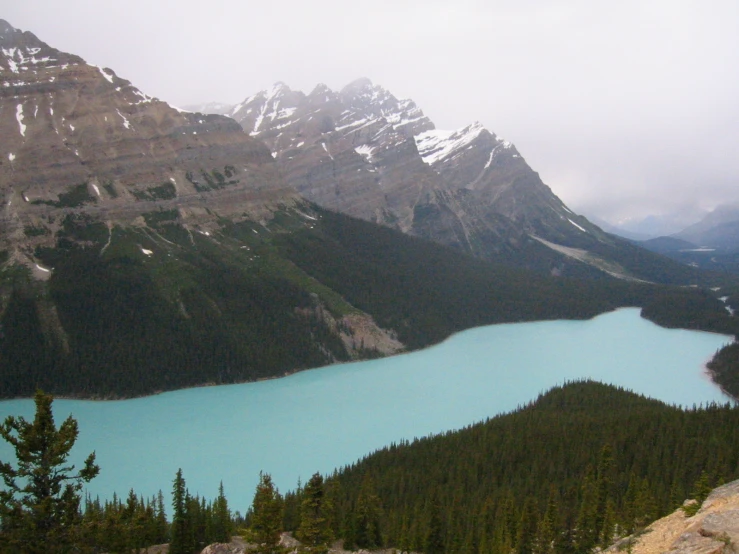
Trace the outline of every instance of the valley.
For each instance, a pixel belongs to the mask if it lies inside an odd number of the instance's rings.
[[[608,233],[563,203],[512,143],[475,121],[452,131],[439,129],[419,106],[362,77],[335,91],[321,83],[306,94],[280,82],[231,106],[211,104],[191,113],[148,95],[109,68],[94,65],[0,19],[0,414],[30,417],[40,389],[57,397],[56,414],[73,413],[81,425],[77,452],[97,452],[102,474],[83,489],[65,489],[65,530],[50,548],[126,553],[168,539],[172,554],[190,554],[237,524],[243,537],[258,537],[255,484],[276,483],[285,494],[266,491],[279,509],[277,526],[304,539],[318,532],[313,552],[324,552],[334,537],[348,548],[398,547],[403,551],[518,554],[593,553],[636,531],[722,480],[737,478],[736,400],[739,396],[739,279],[735,272],[736,215],[728,208],[677,235],[641,243]],[[0,552],[42,533],[26,520],[28,504],[14,504],[8,479],[0,497]],[[11,448],[2,443],[0,470],[10,475]],[[325,507],[307,509],[313,496],[328,499]],[[10,418],[1,427],[6,436],[20,421]],[[221,533],[213,532],[215,511],[220,511]],[[213,504],[200,495],[220,490]]]
[[[511,144],[476,124],[454,132],[440,132],[411,100],[401,100],[364,78],[336,93],[321,85],[307,96],[281,84],[251,97],[232,110],[232,117],[186,113],[143,93],[110,70],[88,65],[3,22],[0,37],[4,79],[0,117],[4,154],[0,174],[3,210],[0,219],[0,397],[30,396],[37,387],[68,397],[121,398],[204,384],[252,381],[340,361],[370,358],[429,346],[460,330],[491,323],[590,317],[621,306],[643,306],[645,315],[662,324],[735,334],[735,322],[718,296],[731,296],[731,279],[670,261],[608,234],[571,212],[542,182]]]

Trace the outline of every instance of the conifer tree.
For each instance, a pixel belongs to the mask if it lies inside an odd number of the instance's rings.
[[[536,538],[537,524],[537,515],[535,503],[531,497],[527,497],[524,504],[521,514],[516,543],[516,550],[518,554],[532,554]]]
[[[70,548],[79,538],[79,525],[81,521],[79,492],[84,484],[97,476],[99,469],[95,462],[95,452],[89,455],[80,471],[73,473],[75,467],[68,464],[68,456],[78,437],[78,424],[70,415],[57,429],[52,412],[53,397],[37,390],[34,398],[36,409],[34,421],[29,423],[22,417],[9,416],[0,427],[0,436],[14,448],[17,462],[15,467],[10,463],[0,462],[0,473],[5,485],[0,494],[0,520],[2,527],[0,538],[0,550],[24,552],[30,554],[63,552]]]
[[[549,496],[546,511],[539,521],[538,525],[535,545],[533,551],[537,554],[551,554],[556,552],[557,544],[558,512],[554,490],[551,490]]]
[[[173,511],[171,530],[171,537],[169,551],[170,554],[192,554],[192,532],[188,515],[188,503],[189,495],[187,492],[185,481],[180,467],[177,472],[173,485],[172,499]]]
[[[425,554],[443,554],[445,550],[444,538],[440,511],[441,509],[438,501],[435,498],[431,503],[429,516],[429,520],[425,543]]]
[[[219,486],[219,492],[217,497],[212,506],[212,526],[210,534],[209,541],[215,542],[226,543],[231,540],[232,530],[232,521],[231,514],[224,491],[223,483],[221,482]]]
[[[333,508],[326,502],[323,477],[319,473],[315,473],[308,482],[303,490],[303,497],[300,514],[300,525],[297,531],[297,538],[313,549],[314,552],[327,552],[329,544],[333,538],[326,513],[327,515]]]
[[[369,475],[366,475],[361,486],[354,513],[354,534],[356,546],[365,549],[377,548],[382,546],[382,537],[380,527],[380,520],[382,508],[380,500],[375,491],[374,483]]]
[[[251,529],[254,534],[254,539],[260,546],[260,551],[270,553],[278,550],[283,519],[283,502],[278,490],[274,485],[270,473],[260,473],[260,480],[257,486],[252,506]]]
[[[156,498],[155,521],[156,532],[153,543],[156,544],[167,542],[168,537],[169,525],[167,521],[164,505],[164,496],[161,490],[159,490]]]

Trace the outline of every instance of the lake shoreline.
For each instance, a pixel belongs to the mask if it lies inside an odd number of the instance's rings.
[[[268,376],[256,379],[223,383],[208,382],[172,389],[163,389],[140,395],[127,396],[123,395],[54,395],[54,399],[96,402],[116,402],[153,397],[175,392],[196,389],[249,384],[284,379],[308,371],[318,370],[335,366],[362,363],[376,359],[384,359],[395,358],[423,351],[443,344],[461,333],[469,332],[475,329],[505,325],[516,325],[542,323],[560,321],[590,321],[602,316],[624,310],[639,309],[641,318],[654,324],[663,329],[678,329],[687,331],[712,334],[727,337],[731,336],[714,331],[690,329],[679,327],[666,327],[642,315],[642,308],[638,306],[620,306],[594,315],[588,318],[527,320],[495,323],[472,327],[456,331],[438,342],[413,350],[406,350],[385,356],[344,361],[338,361],[322,366],[297,369],[285,372],[281,375]],[[735,402],[739,402],[739,398],[726,391],[714,378],[714,374],[707,366],[713,358],[704,364],[704,369],[710,380]],[[0,398],[0,402],[31,399],[32,395],[25,397],[14,397]]]

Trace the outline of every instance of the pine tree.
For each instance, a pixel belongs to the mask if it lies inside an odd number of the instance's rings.
[[[171,530],[171,537],[169,551],[170,554],[192,554],[192,531],[188,515],[188,504],[189,494],[187,493],[185,481],[180,467],[177,472],[173,485],[172,499],[173,511]]]
[[[164,496],[161,490],[159,490],[156,498],[155,521],[155,525],[156,529],[154,542],[152,543],[157,544],[167,542],[168,538],[169,525],[167,521],[164,505]]]
[[[370,476],[366,475],[361,486],[354,515],[354,534],[356,546],[365,549],[377,548],[382,546],[382,539],[380,527],[380,520],[382,509],[380,500],[375,491],[374,484]]]
[[[260,550],[269,553],[278,551],[283,519],[283,501],[272,481],[270,473],[260,473],[260,480],[257,486],[252,506],[251,527],[255,542],[260,545]]]
[[[319,473],[315,473],[308,482],[303,490],[303,497],[300,514],[300,525],[297,531],[297,538],[317,552],[327,552],[329,544],[333,538],[326,514],[331,511],[332,507],[328,505],[325,498],[324,483],[323,477]]]
[[[52,409],[53,398],[38,390],[35,395],[36,414],[33,422],[28,422],[22,417],[9,416],[0,427],[0,436],[14,447],[17,463],[16,467],[9,463],[0,462],[0,473],[6,486],[0,493],[0,517],[3,532],[0,536],[0,551],[6,549],[30,554],[64,552],[77,541],[81,521],[79,492],[83,484],[96,477],[100,469],[95,463],[95,453],[90,454],[79,472],[71,473],[74,469],[67,461],[70,452],[78,437],[77,421],[70,416],[56,429]]]
[[[226,497],[225,498],[223,483],[221,482],[219,486],[219,493],[212,507],[212,526],[210,534],[209,541],[223,543],[230,542],[232,533],[232,521],[231,514]]]
[[[535,542],[537,529],[537,513],[535,503],[531,497],[527,497],[522,510],[521,515],[516,542],[516,550],[517,554],[532,554]]]
[[[703,502],[711,492],[712,488],[710,482],[711,481],[707,471],[703,470],[699,478],[696,482],[690,495],[692,499],[696,502],[683,507],[683,510],[689,517],[695,515],[700,508]]]
[[[444,554],[445,548],[441,516],[441,509],[438,500],[434,499],[431,503],[429,511],[428,528],[425,543],[425,554]]]
[[[533,550],[537,554],[551,554],[555,552],[557,547],[558,511],[557,505],[555,499],[555,493],[553,489],[550,493],[546,510],[538,525],[535,546]]]
[[[596,507],[597,505],[595,524],[598,532],[602,533],[608,501],[611,499],[613,484],[613,457],[610,445],[605,444],[601,450],[597,471],[596,482]]]

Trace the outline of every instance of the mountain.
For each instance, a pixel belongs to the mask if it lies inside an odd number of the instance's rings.
[[[126,396],[211,382],[234,382],[265,377],[361,355],[384,355],[404,347],[366,315],[283,259],[263,261],[255,251],[260,236],[286,226],[313,225],[312,208],[284,182],[265,144],[244,134],[240,126],[228,117],[183,112],[148,96],[109,69],[92,66],[79,57],[56,50],[34,36],[0,20],[0,367],[0,396],[29,395],[37,385],[57,394]],[[225,226],[240,239],[226,239],[218,234]]]
[[[720,205],[698,222],[673,235],[637,242],[642,247],[669,257],[679,262],[718,273],[739,275],[739,205],[735,204]]]
[[[160,100],[147,96],[110,70],[90,65],[80,58],[51,48],[32,34],[12,28],[7,22],[0,21],[0,67],[2,74],[0,125],[1,146],[0,169],[0,201],[4,207],[0,215],[0,247],[7,248],[12,259],[36,267],[31,251],[37,246],[53,244],[53,236],[61,227],[68,208],[77,208],[77,213],[131,221],[150,209],[169,208],[202,210],[206,205],[231,214],[234,197],[249,195],[255,203],[286,201],[297,196],[282,181],[267,149],[261,142],[244,135],[239,125],[226,117],[180,112]],[[193,214],[190,223],[195,226],[198,218]]]
[[[225,115],[229,113],[233,110],[234,106],[233,104],[228,104],[220,102],[208,102],[208,103],[189,105],[183,106],[184,110],[192,112],[221,115]]]
[[[703,246],[728,250],[739,250],[739,204],[725,204],[717,207],[698,222],[684,229],[672,236]]]
[[[700,249],[699,247],[692,243],[675,237],[667,236],[663,236],[647,240],[641,241],[638,243],[645,248],[655,252],[667,255],[677,252],[695,251]]]
[[[324,207],[375,222],[455,248],[481,258],[508,263],[558,275],[614,277],[660,281],[669,273],[671,282],[693,283],[696,277],[689,269],[636,249],[630,243],[606,233],[585,218],[570,211],[529,166],[514,146],[476,123],[454,131],[439,131],[413,100],[398,99],[388,91],[366,79],[358,79],[337,92],[321,84],[307,95],[279,83],[244,100],[229,113],[251,136],[266,142],[286,179],[302,196]]]
[[[582,214],[590,221],[608,233],[634,241],[641,241],[648,240],[653,237],[653,235],[631,231],[618,224],[613,224],[597,216],[590,213],[583,212]]]
[[[619,223],[618,227],[620,231],[637,235],[636,240],[646,240],[657,237],[671,235],[676,233],[687,226],[692,224],[700,219],[705,213],[697,210],[670,212],[656,215],[652,214],[642,218],[630,219]]]
[[[349,119],[340,96],[317,88],[315,114],[295,120],[307,137],[313,125],[334,127],[304,152],[298,142],[276,153],[274,145],[285,139],[274,121],[296,114],[305,97],[281,87],[254,100],[262,108],[249,129],[272,126],[271,146],[248,134],[230,117],[184,112],[146,95],[113,72],[57,50],[4,22],[0,22],[0,371],[0,397],[29,396],[39,387],[58,395],[112,398],[199,385],[263,379],[344,360],[364,359],[427,346],[465,328],[499,322],[588,317],[622,305],[644,305],[646,315],[663,324],[732,332],[735,326],[722,301],[701,290],[655,287],[633,279],[570,280],[569,275],[604,275],[590,265],[574,262],[556,277],[467,256],[464,245],[477,245],[479,255],[496,248],[525,265],[560,264],[564,255],[594,263],[619,276],[629,264],[607,261],[604,253],[590,253],[612,239],[573,214],[563,220],[543,217],[547,209],[567,211],[546,188],[517,175],[527,167],[512,147],[476,125],[442,137],[416,107],[361,81],[343,91],[358,111]],[[459,202],[476,193],[484,204],[488,171],[470,189],[454,190],[446,182],[463,182],[465,167],[453,163],[481,154],[452,146],[461,143],[489,149],[487,156],[499,179],[509,179],[498,195],[520,221],[490,214],[473,234],[445,198]],[[290,148],[304,164],[316,159],[315,190],[325,181],[349,195],[380,207],[384,226],[322,208],[295,190],[288,157]],[[697,275],[676,265],[683,274],[639,248],[617,251],[655,281],[687,281]],[[365,128],[378,142],[338,149],[364,132],[355,117],[384,110]],[[592,250],[550,242],[571,229],[590,238]],[[456,249],[398,232],[433,238],[489,236],[491,243],[450,241]],[[326,112],[333,107],[356,128],[345,138]],[[323,155],[360,163],[355,190],[347,185],[348,166]],[[343,201],[332,207],[361,214],[361,203]],[[517,206],[518,190],[529,190],[532,206]],[[492,221],[502,222],[501,241],[492,241]],[[377,194],[377,182],[387,186],[386,193]]]

